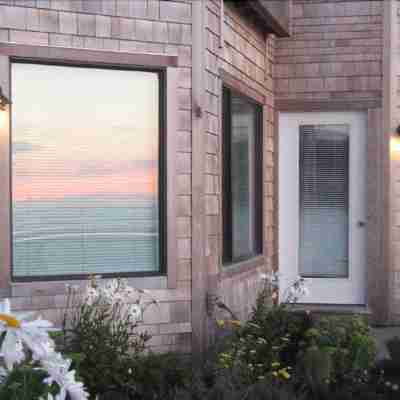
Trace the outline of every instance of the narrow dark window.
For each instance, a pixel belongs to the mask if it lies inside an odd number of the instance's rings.
[[[223,170],[223,260],[224,264],[246,260],[262,252],[262,205],[263,193],[262,170],[262,107],[248,98],[233,91],[225,86],[223,92],[223,157],[224,161]]]

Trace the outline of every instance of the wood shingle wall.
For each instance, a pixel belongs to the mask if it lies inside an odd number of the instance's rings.
[[[192,258],[201,256],[202,251],[194,251],[197,245],[204,249],[203,258],[195,265],[205,265],[200,275],[207,275],[206,294],[218,294],[242,319],[246,316],[254,303],[259,281],[259,271],[272,268],[275,256],[274,193],[274,145],[273,62],[274,40],[229,2],[225,2],[223,25],[220,20],[222,0],[204,0],[205,14],[204,38],[201,56],[204,57],[204,87],[200,88],[203,108],[198,116],[197,110],[193,110],[192,57],[194,2],[185,0],[0,0],[0,43],[70,49],[86,50],[104,51],[128,54],[140,53],[173,55],[178,57],[178,76],[176,126],[174,142],[177,151],[173,154],[176,191],[174,198],[176,206],[176,229],[168,234],[170,239],[176,240],[176,288],[159,287],[153,280],[142,281],[133,279],[133,286],[148,287],[161,304],[145,313],[143,329],[147,329],[153,336],[151,344],[155,350],[190,349],[192,322],[200,317],[191,311],[198,306],[191,303],[193,288],[198,282],[192,282]],[[264,252],[256,260],[228,269],[221,266],[222,246],[221,187],[222,169],[221,146],[221,105],[222,81],[227,79],[263,105],[264,125],[264,183],[262,188],[264,195]],[[0,292],[12,297],[13,308],[20,310],[40,310],[44,317],[59,322],[62,308],[65,303],[64,282],[51,283],[41,282],[36,284],[10,284],[9,293],[0,287]],[[195,123],[193,118],[201,118],[201,135],[204,131],[204,154],[200,154],[204,176],[194,178],[192,167],[193,155],[192,144],[198,141],[190,134]],[[198,223],[200,233],[204,232],[204,243],[192,243],[194,228]],[[205,217],[194,223],[194,204],[204,207]],[[192,191],[198,182],[202,185],[200,198],[192,199]]]
[[[191,341],[191,283],[191,185],[191,41],[192,5],[190,1],[134,0],[0,0],[0,43],[8,43],[118,52],[131,53],[146,53],[172,55],[178,56],[178,67],[179,81],[177,92],[178,102],[177,129],[175,133],[176,151],[176,231],[171,234],[176,235],[177,247],[177,289],[158,288],[150,292],[160,303],[158,307],[154,307],[145,313],[143,329],[147,329],[153,336],[151,343],[154,350],[189,350]],[[39,310],[43,317],[59,323],[62,309],[65,303],[64,283],[48,283],[42,282],[33,284],[11,284],[12,307],[16,310]],[[133,284],[142,287],[147,285],[133,279]],[[147,287],[152,289],[152,280]]]
[[[331,111],[364,110],[368,119],[368,136],[366,153],[367,161],[367,190],[366,197],[368,214],[367,233],[367,264],[366,268],[368,281],[367,294],[369,308],[372,312],[374,322],[386,323],[391,319],[388,315],[393,292],[388,293],[389,285],[393,285],[394,260],[390,261],[391,243],[389,231],[393,215],[390,216],[388,196],[391,176],[390,168],[389,147],[390,135],[394,127],[384,122],[391,114],[384,111],[390,108],[390,101],[386,101],[385,97],[389,91],[385,86],[384,77],[388,83],[391,79],[384,69],[390,56],[390,49],[385,49],[385,44],[388,19],[393,11],[386,10],[392,0],[294,0],[292,19],[292,37],[276,40],[274,73],[275,83],[276,106],[281,110],[288,111]]]
[[[292,37],[287,39],[279,39],[276,43],[276,62],[274,74],[276,81],[276,99],[299,100],[338,100],[376,99],[381,97],[382,85],[382,1],[373,1],[295,0],[293,8],[292,31]]]
[[[248,19],[243,17],[230,2],[224,2],[224,19],[222,25],[220,21],[221,0],[207,0],[206,7],[207,18],[206,29],[206,57],[207,137],[206,171],[207,193],[206,203],[207,221],[207,242],[206,251],[208,272],[214,287],[210,287],[210,292],[215,292],[240,318],[245,318],[253,306],[260,283],[259,273],[272,268],[274,261],[274,185],[273,181],[274,169],[274,114],[272,73],[273,57],[273,36],[269,37]],[[264,149],[263,153],[264,163],[264,188],[256,188],[264,191],[264,255],[249,263],[230,267],[222,266],[222,250],[221,169],[222,165],[221,146],[222,142],[221,123],[221,95],[222,83],[229,81],[224,76],[239,87],[246,88],[249,95],[263,104],[264,128]],[[223,39],[221,43],[221,25]]]
[[[391,256],[388,282],[389,280],[389,306],[391,322],[400,323],[400,240],[400,153],[398,145],[399,141],[396,129],[400,123],[400,71],[398,67],[399,63],[400,35],[400,2],[396,0],[393,6],[396,15],[393,21],[391,51],[393,62],[392,68],[391,97],[391,127],[393,129],[394,141],[394,146],[391,150],[391,201],[390,224],[391,233],[390,237],[391,241]]]

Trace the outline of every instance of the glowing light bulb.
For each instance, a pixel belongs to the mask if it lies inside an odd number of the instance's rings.
[[[5,110],[1,110],[0,108],[0,128],[2,128],[6,127],[8,116],[8,112]]]
[[[391,159],[396,160],[400,160],[400,137],[398,136],[392,136],[390,140],[390,151]]]

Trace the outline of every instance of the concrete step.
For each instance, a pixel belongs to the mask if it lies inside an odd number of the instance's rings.
[[[288,306],[293,308],[293,310],[298,311],[308,311],[315,314],[328,315],[359,315],[367,317],[371,315],[371,311],[368,306],[364,305],[353,305],[331,304],[316,304],[299,303]]]

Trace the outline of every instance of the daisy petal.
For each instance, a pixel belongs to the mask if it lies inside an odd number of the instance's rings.
[[[8,331],[6,334],[1,347],[1,351],[3,355],[4,361],[7,369],[12,370],[14,364],[22,362],[25,358],[25,354],[21,344],[14,332]]]

